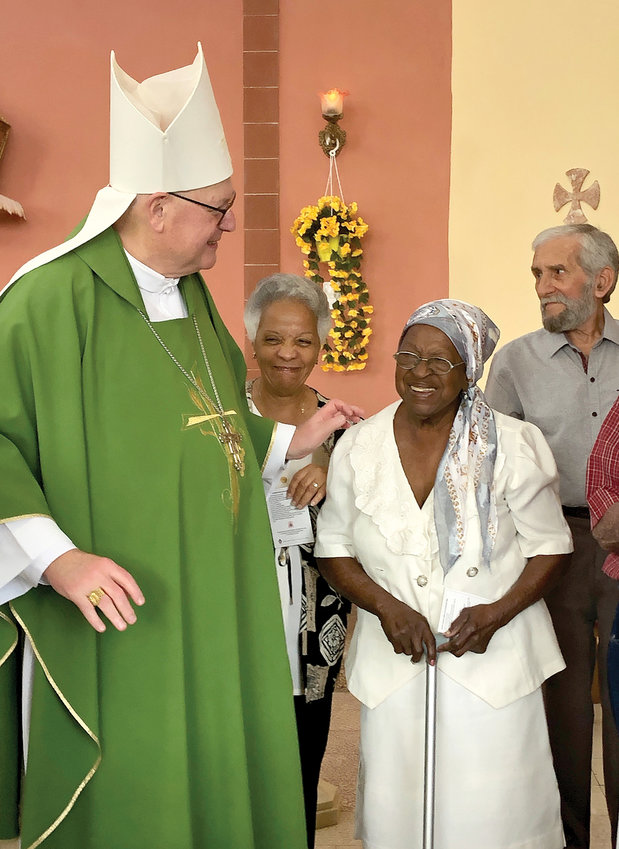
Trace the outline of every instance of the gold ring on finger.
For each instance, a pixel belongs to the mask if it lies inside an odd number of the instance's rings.
[[[106,594],[104,590],[100,587],[98,587],[86,595],[88,599],[94,607],[98,607],[102,598]]]

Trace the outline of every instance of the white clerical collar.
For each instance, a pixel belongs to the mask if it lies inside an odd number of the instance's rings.
[[[180,278],[176,278],[166,277],[143,263],[134,257],[125,249],[124,250],[136,278],[140,290],[155,294],[167,293],[178,286]]]
[[[182,293],[178,285],[180,278],[172,278],[166,277],[133,257],[125,250],[126,256],[135,276],[148,318],[154,322],[166,321],[176,319],[187,318],[188,312]]]

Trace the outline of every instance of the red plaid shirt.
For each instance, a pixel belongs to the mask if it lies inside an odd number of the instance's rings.
[[[591,527],[596,525],[612,504],[619,502],[619,398],[613,405],[603,423],[588,461],[586,491],[591,514]],[[603,567],[604,572],[613,578],[619,579],[619,554],[609,553]]]

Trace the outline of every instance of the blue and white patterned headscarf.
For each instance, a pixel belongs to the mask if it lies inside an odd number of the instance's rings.
[[[467,530],[466,501],[468,491],[472,487],[474,491],[482,538],[482,564],[488,568],[496,536],[497,516],[493,481],[497,447],[496,427],[493,413],[476,383],[483,373],[483,366],[494,350],[500,334],[499,329],[481,309],[462,301],[443,299],[430,302],[422,306],[411,315],[400,337],[400,343],[410,327],[417,324],[431,325],[442,331],[451,341],[466,365],[468,385],[453,423],[448,442],[437,472],[434,490],[434,514],[439,544],[439,554],[442,568],[446,574],[462,553]]]

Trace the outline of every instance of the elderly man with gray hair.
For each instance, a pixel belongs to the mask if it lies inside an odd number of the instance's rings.
[[[614,612],[619,600],[618,584],[601,572],[606,554],[592,537],[585,491],[587,461],[601,425],[619,392],[619,324],[605,308],[615,287],[619,268],[619,254],[611,237],[589,224],[557,226],[541,232],[534,241],[532,271],[541,307],[543,328],[512,341],[495,355],[485,392],[492,408],[537,425],[545,435],[558,465],[563,510],[574,536],[574,554],[568,570],[546,598],[567,668],[545,682],[545,698],[551,745],[561,796],[563,822],[567,847],[589,848],[591,759],[593,716],[591,687],[596,656],[596,622],[599,636],[597,652],[603,719],[603,744],[605,787],[613,844],[616,838],[619,795],[619,739],[613,723],[606,676],[606,653]]]

